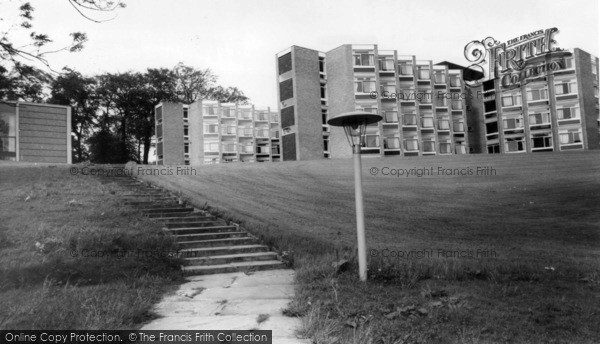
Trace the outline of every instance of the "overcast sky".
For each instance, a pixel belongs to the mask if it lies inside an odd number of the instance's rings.
[[[209,68],[219,76],[219,83],[225,86],[238,86],[256,105],[276,107],[275,54],[294,44],[326,52],[342,44],[378,44],[381,50],[398,50],[398,54],[417,55],[417,59],[438,61],[447,60],[464,65],[463,47],[469,42],[491,36],[502,42],[536,30],[556,27],[561,31],[555,36],[559,47],[569,49],[579,47],[598,56],[598,0],[512,0],[492,1],[470,0],[425,0],[345,1],[309,0],[299,1],[269,0],[170,0],[125,0],[127,7],[119,11],[113,20],[99,24],[88,21],[79,16],[66,0],[30,0],[36,10],[34,24],[36,30],[48,33],[57,40],[74,31],[85,31],[88,35],[89,41],[82,53],[60,53],[49,59],[56,70],[65,65],[87,74],[107,72],[141,71],[148,67],[172,67],[180,61],[197,68]]]

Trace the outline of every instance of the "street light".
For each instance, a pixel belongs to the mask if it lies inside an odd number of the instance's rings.
[[[359,271],[359,277],[361,281],[366,281],[367,275],[366,242],[365,236],[364,213],[362,190],[361,157],[361,147],[365,134],[367,125],[381,121],[383,117],[381,115],[365,112],[356,111],[344,113],[334,116],[327,121],[329,125],[334,126],[343,127],[345,131],[348,141],[353,150],[354,162],[355,198],[356,210],[358,251]]]

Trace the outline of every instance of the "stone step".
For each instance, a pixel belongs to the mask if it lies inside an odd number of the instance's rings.
[[[194,217],[197,215],[201,215],[204,213],[192,211],[180,212],[171,212],[173,213],[165,212],[157,212],[147,213],[148,217],[159,220],[169,219],[182,218]]]
[[[258,261],[277,260],[277,254],[274,252],[256,252],[252,253],[243,253],[223,255],[211,256],[188,258],[184,258],[187,265],[201,265],[205,266],[210,265],[218,265],[242,262]]]
[[[226,225],[226,222],[223,220],[208,220],[206,221],[195,221],[175,222],[171,222],[165,223],[166,228],[172,229],[175,228],[181,228],[204,227],[210,227],[215,226]]]
[[[187,241],[177,242],[178,247],[182,249],[199,248],[218,247],[238,245],[253,245],[259,243],[255,237],[248,236],[246,237],[237,237],[221,239],[202,240],[192,241]]]
[[[124,201],[129,202],[134,202],[155,201],[171,201],[175,202],[179,201],[176,198],[168,196],[163,195],[151,196],[134,196],[124,195],[121,197]]]
[[[142,208],[141,211],[147,214],[172,213],[182,213],[193,212],[194,208],[189,207],[179,204],[168,204],[166,205],[158,203],[159,204],[150,204]]]
[[[181,268],[185,274],[192,275],[217,274],[219,273],[244,272],[275,269],[281,269],[286,267],[281,261],[275,260],[266,260],[268,261],[248,262],[240,262],[227,264],[211,265],[206,266],[198,265],[185,266]]]
[[[173,223],[188,222],[226,222],[213,216],[204,216],[200,213],[192,213],[187,216],[183,217],[154,217],[153,220],[160,221],[169,224]]]
[[[174,200],[158,200],[152,201],[154,200],[140,201],[142,200],[138,201],[124,201],[123,203],[127,205],[138,206],[150,206],[156,204],[158,204],[166,206],[170,206],[172,207],[178,205]]]
[[[258,245],[243,245],[227,246],[215,247],[193,248],[182,250],[180,252],[180,258],[195,258],[209,256],[222,255],[226,255],[244,253],[265,252],[269,252],[268,246],[256,244]]]
[[[248,233],[241,231],[224,231],[222,232],[214,232],[200,233],[176,235],[175,238],[178,243],[189,242],[193,242],[207,240],[225,239],[234,238],[239,238],[248,237]]]
[[[175,236],[193,234],[198,234],[216,232],[228,232],[239,231],[237,226],[233,226],[224,225],[222,226],[198,227],[174,228],[169,229],[165,227],[164,231]]]

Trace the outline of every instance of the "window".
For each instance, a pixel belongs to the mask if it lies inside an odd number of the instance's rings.
[[[501,99],[502,99],[502,106],[504,107],[515,106],[519,106],[522,104],[521,99],[521,95],[517,93],[512,94],[504,95],[503,95]]]
[[[529,115],[529,119],[530,125],[550,124],[550,113],[548,112],[545,112],[541,113],[534,113]]]
[[[189,154],[189,143],[184,143],[184,152],[185,154]]]
[[[417,121],[416,114],[404,114],[403,117],[403,125],[416,125],[417,123]]]
[[[432,117],[426,116],[428,117],[423,117],[421,120],[421,127],[424,128],[433,128],[434,124],[433,123],[433,117]]]
[[[386,124],[387,123],[397,123],[398,121],[398,115],[396,111],[385,111],[385,116],[384,116]]]
[[[326,99],[326,85],[322,84],[320,86],[320,91],[321,99]]]
[[[453,87],[461,87],[461,81],[459,76],[455,75],[454,75],[450,77],[450,86]]]
[[[400,149],[400,142],[398,137],[387,137],[385,138],[384,139],[384,148],[387,149]]]
[[[204,127],[204,133],[210,134],[214,134],[218,133],[218,125],[216,124],[205,124]]]
[[[217,142],[205,142],[204,145],[204,151],[207,152],[218,152],[219,150],[219,143]]]
[[[368,78],[363,78],[365,79],[359,79],[355,80],[355,93],[370,93],[375,91],[376,90],[375,81]]]
[[[438,129],[441,130],[449,130],[449,120],[446,118],[442,118],[438,120]]]
[[[449,141],[445,140],[444,140],[440,142],[439,145],[440,154],[451,154],[451,145]]]
[[[498,123],[496,122],[489,122],[491,123],[486,123],[486,134],[489,134],[498,133]]]
[[[453,123],[453,131],[456,132],[464,132],[464,122],[460,121],[456,121],[454,122]]]
[[[418,67],[418,79],[421,80],[430,80],[430,72],[429,67]]]
[[[432,153],[430,152],[435,152],[435,140],[432,138],[423,138],[423,152]]]
[[[560,95],[576,93],[577,91],[577,84],[575,80],[573,79],[569,79],[565,80],[555,80],[555,93],[556,95]]]
[[[446,82],[446,77],[443,71],[434,71],[434,82],[437,84],[445,84]]]
[[[553,147],[552,137],[552,133],[550,132],[545,132],[541,133],[532,133],[531,136],[531,141],[532,149],[549,148]]]
[[[186,127],[184,127],[184,136],[189,136],[189,129],[186,125]]]
[[[186,119],[188,118],[188,108],[184,108],[183,111],[183,118]]]
[[[354,56],[354,65],[357,66],[374,66],[374,55],[371,53],[355,53]]]
[[[321,73],[325,73],[325,59],[323,57],[319,57],[319,72]]]
[[[508,152],[518,152],[523,151],[525,150],[525,146],[523,137],[518,137],[514,138],[507,138],[505,141],[505,151]]]
[[[380,59],[379,60],[379,67],[381,71],[394,71],[394,61],[392,57],[385,57]]]
[[[527,100],[530,101],[547,100],[548,98],[548,92],[547,88],[543,87],[545,88],[532,89],[527,91]]]
[[[365,137],[363,144],[364,147],[371,148],[378,148],[379,146],[379,135],[370,135],[366,134]]]
[[[574,61],[573,57],[568,57],[564,59],[565,67],[565,69],[570,69],[574,68]]]
[[[581,129],[571,129],[567,130],[563,130],[559,131],[559,139],[561,144],[566,144],[581,143]]]
[[[408,75],[412,76],[413,74],[413,68],[412,64],[404,63],[399,63],[399,69],[400,75]]]
[[[494,143],[496,144],[488,144],[487,146],[487,150],[489,154],[496,154],[500,153],[500,147],[498,143]]]
[[[381,85],[381,92],[382,96],[385,96],[389,97],[396,93],[396,89],[395,84],[394,82],[382,82]]]
[[[446,107],[447,105],[447,101],[446,97],[442,96],[442,97],[437,96],[439,97],[436,97],[436,107]]]
[[[452,110],[462,110],[463,108],[463,104],[461,100],[452,100],[451,103]]]
[[[523,118],[521,113],[517,113],[519,114],[507,114],[503,115],[503,126],[505,130],[516,129],[524,128],[523,127]]]
[[[418,151],[419,149],[418,144],[418,140],[415,138],[407,138],[405,139],[404,140],[404,147],[406,151]]]
[[[418,90],[416,97],[422,104],[431,104],[432,102],[432,93],[427,89],[422,89]]]
[[[458,154],[466,154],[466,145],[463,143],[458,143],[458,141],[455,145],[455,153]]]
[[[580,117],[579,108],[578,104],[574,106],[570,107],[557,108],[557,116],[559,120],[574,119],[576,119]]]
[[[206,106],[204,109],[204,111],[205,115],[212,116],[216,116],[217,114],[217,109],[219,109],[215,106]]]
[[[226,107],[222,108],[222,116],[225,117],[233,117],[234,113],[234,109]]]

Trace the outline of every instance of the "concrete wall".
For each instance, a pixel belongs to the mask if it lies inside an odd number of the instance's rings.
[[[190,165],[198,165],[204,163],[204,144],[203,127],[202,106],[202,102],[198,101],[189,105],[188,115],[190,148],[189,147],[190,159]]]
[[[319,65],[319,57],[317,51],[295,46],[292,49],[294,83],[295,107],[295,118],[297,126],[296,144],[297,160],[308,160],[323,159],[323,141],[321,107]]]
[[[16,157],[18,161],[55,163],[72,163],[71,122],[71,107],[45,104],[23,103],[17,103],[2,103],[0,109],[3,112],[16,113]]]
[[[598,69],[595,75],[592,72],[591,55],[588,53],[579,49],[574,49],[574,56],[576,68],[582,126],[584,149],[600,149],[600,135],[598,125],[598,114],[597,109],[598,99],[594,94],[594,86],[598,86]],[[597,70],[598,63],[595,65]]]
[[[167,102],[162,103],[162,115],[163,159],[163,165],[184,165],[184,159],[183,118],[183,105],[179,103]]]
[[[354,85],[354,74],[352,56],[352,45],[343,45],[326,53],[326,67],[328,78],[328,82],[329,118],[342,113],[355,110]],[[331,127],[330,146],[331,158],[348,158],[352,156],[352,150],[347,141],[343,128],[337,127]]]

